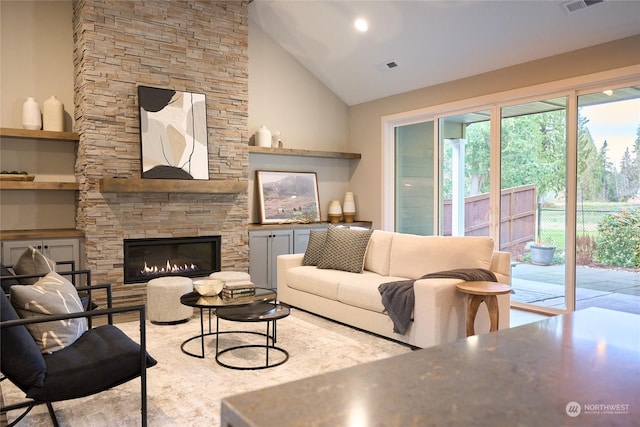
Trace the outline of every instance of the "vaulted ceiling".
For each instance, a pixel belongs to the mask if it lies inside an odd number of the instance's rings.
[[[584,7],[595,0],[574,0],[569,3],[578,11],[568,12],[567,1],[544,0],[526,1],[501,1],[361,0],[254,0],[249,6],[249,17],[261,28],[347,104],[351,105],[453,80],[635,35],[640,33],[640,1],[607,0]],[[355,18],[365,18],[369,25],[368,32],[358,32],[354,27]],[[394,62],[398,65],[390,69],[389,62]]]

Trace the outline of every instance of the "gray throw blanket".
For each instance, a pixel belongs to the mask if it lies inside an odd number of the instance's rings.
[[[378,288],[382,298],[382,303],[394,324],[393,332],[405,335],[411,319],[411,314],[414,308],[415,299],[414,290],[414,279],[400,281],[390,282],[381,284]],[[473,268],[471,269],[457,269],[426,274],[418,279],[439,278],[448,278],[461,279],[465,281],[489,281],[498,282],[495,274],[489,270],[480,268]]]

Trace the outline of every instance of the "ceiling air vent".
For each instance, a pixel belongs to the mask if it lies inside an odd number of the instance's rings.
[[[575,0],[569,2],[563,3],[564,10],[568,13],[574,13],[578,11],[583,10],[591,6],[593,6],[603,2],[605,0]]]

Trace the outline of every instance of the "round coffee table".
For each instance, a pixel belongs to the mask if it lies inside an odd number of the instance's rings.
[[[488,309],[490,320],[490,331],[498,331],[499,313],[497,295],[506,294],[511,292],[511,287],[510,285],[487,281],[468,281],[456,285],[457,290],[468,295],[467,313],[466,322],[466,331],[467,337],[471,336],[475,334],[475,320],[479,306],[484,301]]]
[[[200,309],[200,334],[187,339],[181,345],[181,350],[186,354],[194,357],[205,358],[205,349],[204,341],[206,336],[216,335],[219,331],[212,331],[211,312],[224,307],[237,307],[248,306],[262,302],[275,301],[277,297],[276,292],[271,289],[255,287],[255,295],[244,296],[233,298],[224,298],[219,295],[215,296],[205,297],[194,291],[181,296],[180,301],[184,305]],[[197,339],[201,339],[201,354],[197,354],[184,349],[188,343]],[[204,321],[204,310],[208,311],[208,332],[205,332]]]
[[[265,335],[266,339],[265,344],[248,344],[233,346],[220,351],[218,335],[216,338],[216,362],[223,367],[242,370],[255,370],[278,366],[288,361],[289,355],[287,351],[275,345],[277,341],[276,332],[276,321],[286,317],[291,313],[289,307],[283,304],[268,302],[261,302],[252,305],[240,307],[227,307],[221,308],[216,311],[216,330],[219,331],[219,319],[238,322],[266,322],[266,333],[262,334],[258,332],[246,331],[239,331],[234,333],[255,334]],[[250,366],[238,366],[223,362],[219,359],[221,355],[232,351],[247,348],[265,348],[266,360],[264,365]],[[270,350],[279,352],[283,354],[284,358],[275,363],[270,363],[269,355]]]

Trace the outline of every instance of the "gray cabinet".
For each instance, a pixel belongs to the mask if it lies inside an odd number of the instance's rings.
[[[76,270],[81,268],[80,255],[80,240],[77,238],[62,238],[58,239],[28,240],[8,240],[2,242],[2,263],[6,265],[11,265],[15,264],[21,255],[30,245],[40,250],[46,256],[54,261],[74,261]],[[69,266],[61,266],[59,271],[71,270]]]
[[[277,230],[267,230],[249,231],[249,272],[253,283],[260,287],[265,287],[275,289],[277,285],[276,264],[278,255],[293,253],[294,245],[294,234],[292,229],[279,229]]]

